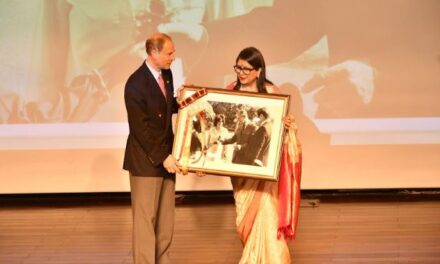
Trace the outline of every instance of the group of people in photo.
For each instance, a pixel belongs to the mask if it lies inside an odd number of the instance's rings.
[[[215,113],[213,117],[197,118],[193,121],[194,125],[193,133],[190,150],[191,154],[191,159],[193,163],[203,162],[206,159],[213,162],[218,162],[239,164],[255,166],[265,166],[267,163],[267,157],[270,144],[271,132],[271,125],[272,121],[266,108],[239,104],[235,105],[231,104],[221,103],[230,106],[219,108],[226,113]],[[204,121],[203,125],[199,124]]]

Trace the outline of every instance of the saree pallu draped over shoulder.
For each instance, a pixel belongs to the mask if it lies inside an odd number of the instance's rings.
[[[296,229],[298,217],[300,194],[301,160],[301,149],[294,132],[289,130],[286,134],[283,149],[280,173],[278,182],[240,178],[231,178],[233,186],[237,217],[236,219],[237,231],[244,248],[239,264],[280,264],[291,263],[291,260],[287,240],[295,238]]]

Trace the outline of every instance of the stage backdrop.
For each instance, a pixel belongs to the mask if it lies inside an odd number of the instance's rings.
[[[141,0],[20,0],[0,2],[0,193],[44,193],[129,191],[128,173],[121,169],[128,127],[123,99],[124,84],[128,77],[145,60],[144,43],[146,36],[156,31],[168,33],[176,42],[177,58],[173,65],[175,89],[185,82],[203,86],[224,87],[235,79],[233,68],[238,51],[248,46],[258,47],[265,56],[268,76],[284,93],[291,95],[290,111],[296,118],[303,147],[304,163],[302,189],[426,188],[439,188],[440,182],[440,1],[434,0],[308,0],[258,0],[155,1]],[[225,190],[231,188],[228,177],[207,176],[203,178],[178,175],[177,190]]]

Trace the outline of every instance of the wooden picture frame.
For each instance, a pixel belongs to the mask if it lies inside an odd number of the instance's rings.
[[[278,181],[281,153],[284,136],[284,127],[283,118],[288,114],[290,95],[256,93],[215,88],[192,86],[186,86],[181,92],[182,103],[176,118],[175,135],[172,153],[184,169],[193,172],[199,171],[207,174],[244,177],[267,180]]]

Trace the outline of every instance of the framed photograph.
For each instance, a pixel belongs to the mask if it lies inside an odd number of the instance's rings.
[[[277,181],[280,167],[280,161],[284,132],[283,118],[288,114],[289,95],[275,94],[264,94],[223,89],[192,86],[186,86],[182,91],[182,101],[177,117],[173,153],[183,168],[193,172],[198,171],[208,174],[244,177]]]

